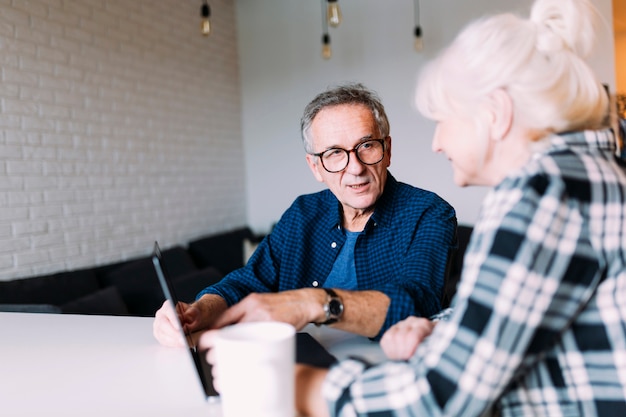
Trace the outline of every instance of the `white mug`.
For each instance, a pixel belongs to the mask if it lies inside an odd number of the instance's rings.
[[[290,324],[278,322],[251,322],[232,325],[219,330],[215,339],[215,370],[218,379],[223,417],[295,417],[295,328]]]

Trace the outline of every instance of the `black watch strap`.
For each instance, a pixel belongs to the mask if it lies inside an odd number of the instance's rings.
[[[341,317],[343,313],[344,307],[343,303],[341,299],[337,293],[333,289],[327,288],[322,288],[326,293],[327,297],[323,307],[326,317],[325,321],[321,323],[315,323],[318,325],[327,325],[332,324],[338,321]]]

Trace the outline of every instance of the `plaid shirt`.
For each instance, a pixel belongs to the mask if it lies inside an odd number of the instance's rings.
[[[447,321],[441,321],[408,362],[388,362],[372,367],[357,359],[340,362],[329,374],[323,389],[333,416],[551,416],[626,416],[626,171],[616,156],[611,131],[587,131],[551,137],[548,150],[537,153],[526,166],[509,176],[487,195],[470,241],[452,314]]]
[[[386,318],[378,337],[391,325],[411,315],[428,317],[441,309],[442,287],[449,255],[453,247],[456,227],[455,209],[435,194],[397,181],[389,173],[383,194],[376,204],[375,210],[355,245],[354,256],[358,290],[378,290],[389,296],[391,301]],[[230,273],[218,283],[203,290],[197,297],[207,293],[220,294],[230,306],[252,292],[274,292],[301,288],[322,287],[346,239],[342,226],[341,204],[328,189],[320,192],[298,197],[269,234],[261,243],[245,267]]]

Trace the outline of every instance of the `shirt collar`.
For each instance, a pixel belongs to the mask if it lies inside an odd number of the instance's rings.
[[[548,149],[553,150],[557,150],[566,148],[575,149],[586,149],[611,152],[615,155],[617,148],[616,139],[611,129],[606,129],[602,130],[590,130],[573,132],[569,132],[553,135],[546,138],[549,144]]]

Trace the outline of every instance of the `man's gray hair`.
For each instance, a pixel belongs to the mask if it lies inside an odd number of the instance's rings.
[[[342,85],[326,90],[315,97],[305,108],[301,121],[301,132],[304,148],[307,153],[314,153],[313,141],[309,134],[309,130],[314,119],[319,112],[324,108],[341,105],[361,105],[370,110],[378,130],[378,138],[386,138],[389,134],[389,124],[385,110],[379,97],[375,92],[366,88],[363,84],[356,83]]]

